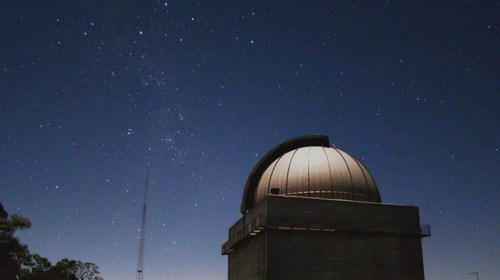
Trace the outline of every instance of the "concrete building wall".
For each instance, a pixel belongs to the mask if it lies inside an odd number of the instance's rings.
[[[229,255],[229,280],[263,280],[267,279],[278,280],[282,279],[295,280],[307,280],[311,279],[328,280],[424,280],[424,274],[420,238],[413,236],[400,236],[378,235],[342,232],[300,231],[268,229],[263,232],[243,245]]]
[[[268,274],[266,279],[276,279],[303,280],[307,279],[330,280],[336,279],[349,280],[386,280],[390,279],[407,280],[424,280],[420,241],[419,237],[403,236],[377,235],[343,232],[297,231],[282,230],[266,230],[268,244],[267,251],[267,266]]]
[[[418,207],[386,204],[297,197],[288,197],[268,195],[229,229],[230,244],[223,247],[223,254],[228,254],[230,280],[259,280],[268,279],[279,280],[283,279],[296,280],[326,279],[331,280],[424,280],[424,275]]]
[[[267,241],[266,243],[267,236],[263,233],[251,239],[246,243],[228,256],[228,279],[249,280],[263,280],[267,279]]]
[[[415,206],[363,202],[300,197],[286,197],[282,196],[268,195],[263,201],[259,202],[256,206],[255,212],[265,213],[267,224],[268,225],[314,228],[372,232],[378,232],[400,234],[409,234],[420,235],[419,209]],[[261,203],[266,207],[262,210]],[[253,208],[249,213],[254,214]]]

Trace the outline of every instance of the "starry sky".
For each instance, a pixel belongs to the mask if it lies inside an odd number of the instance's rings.
[[[241,216],[239,209],[246,179],[259,159],[276,145],[300,135],[327,134],[334,145],[359,158],[368,168],[378,184],[383,202],[419,206],[422,223],[431,225],[432,236],[423,240],[425,274],[427,280],[476,279],[469,274],[478,270],[481,280],[500,276],[500,78],[500,4],[495,1],[309,1],[17,1],[9,0],[1,2],[0,73],[0,201],[9,213],[23,215],[33,222],[32,228],[17,234],[30,249],[56,263],[61,257],[97,263],[105,280],[135,279],[146,169],[150,163],[144,279],[227,279],[227,257],[220,254],[229,227]]]

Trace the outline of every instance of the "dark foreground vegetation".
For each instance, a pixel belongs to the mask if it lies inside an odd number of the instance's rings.
[[[15,215],[9,216],[0,202],[0,280],[104,280],[99,275],[98,266],[92,263],[66,259],[62,259],[53,266],[48,259],[37,254],[32,254],[29,250],[27,245],[21,243],[18,238],[14,236],[15,231],[26,229],[31,227],[31,223],[28,219]]]

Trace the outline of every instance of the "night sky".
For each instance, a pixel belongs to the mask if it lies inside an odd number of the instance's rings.
[[[241,216],[239,210],[245,183],[257,161],[275,146],[294,137],[313,134],[328,135],[334,145],[362,160],[378,184],[383,202],[419,206],[422,224],[431,224],[432,236],[422,239],[425,271],[427,280],[474,279],[477,270],[481,279],[496,279],[500,273],[500,3],[493,1],[101,1],[2,1],[0,23],[0,201],[10,214],[19,214],[32,220],[32,228],[17,234],[32,252],[47,257],[53,263],[65,258],[97,263],[105,280],[135,279],[146,171],[150,163],[144,279],[227,279],[227,257],[220,254],[229,227]]]

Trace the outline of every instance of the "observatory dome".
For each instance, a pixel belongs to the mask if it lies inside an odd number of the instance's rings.
[[[305,136],[290,140],[277,146],[262,158],[251,173],[246,184],[241,210],[244,213],[268,194],[274,194],[286,196],[296,196],[338,199],[372,202],[382,202],[376,183],[368,170],[359,160],[347,153],[331,145],[327,136]]]

